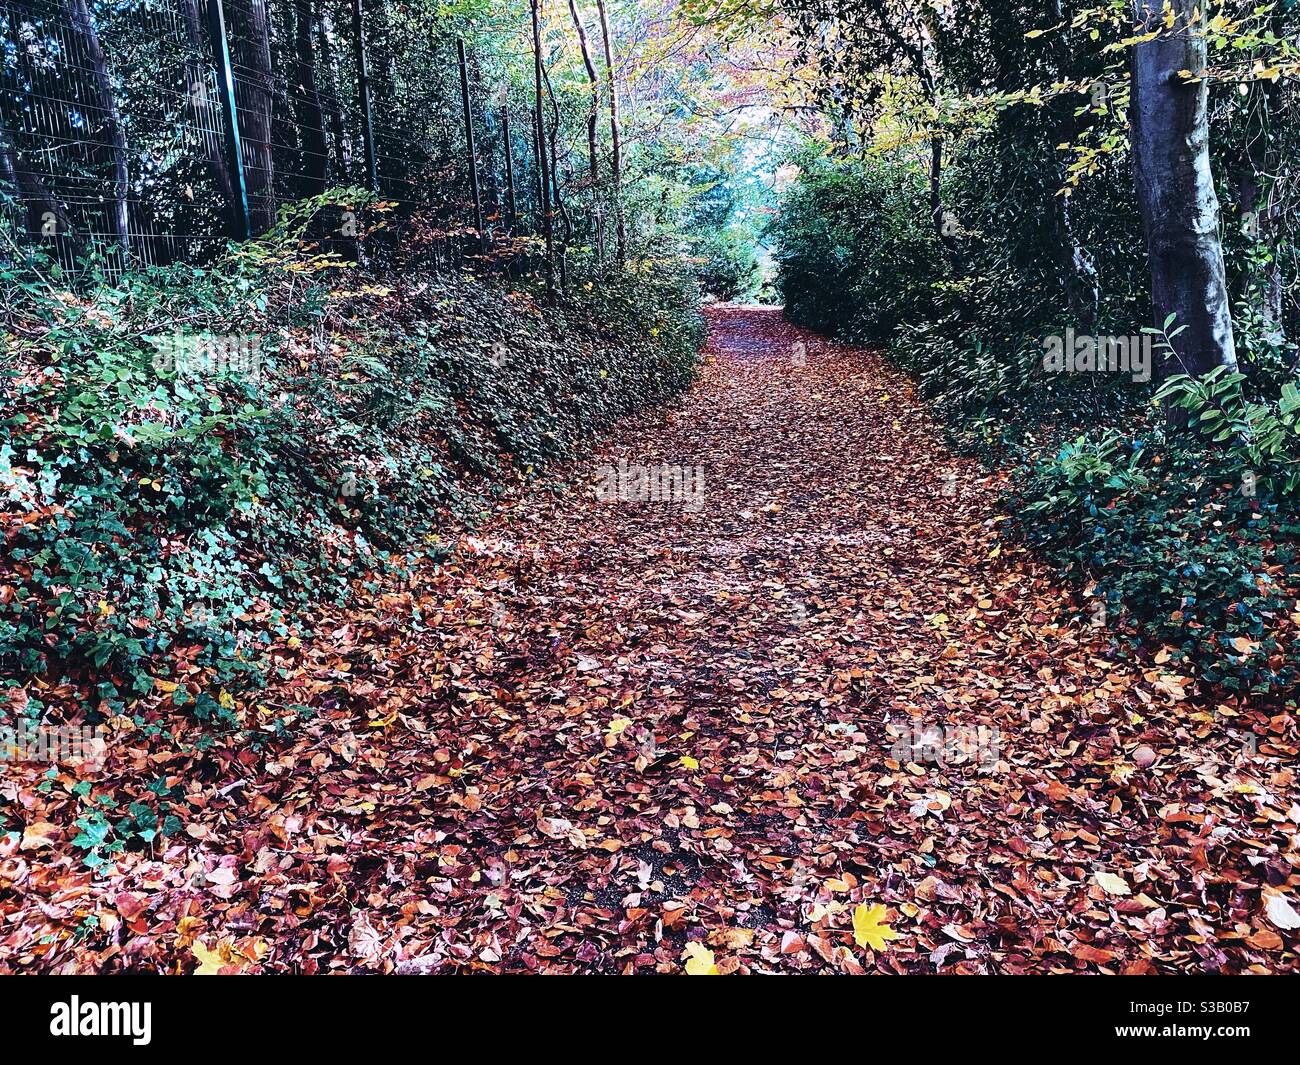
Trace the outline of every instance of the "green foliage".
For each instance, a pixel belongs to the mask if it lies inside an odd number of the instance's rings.
[[[866,161],[835,159],[810,149],[795,157],[801,176],[787,192],[770,234],[777,243],[777,287],[791,321],[852,340],[874,343],[886,341],[899,323],[921,319],[930,291],[930,281],[942,272],[938,249],[926,226],[925,188],[915,170],[883,158]]]
[[[1199,381],[1171,378],[1158,394],[1188,425],[1166,432],[1150,424],[1159,420],[1153,386],[1119,373],[1053,373],[1044,367],[1044,338],[1065,332],[1143,336],[1145,267],[1132,255],[1137,224],[1121,201],[1128,191],[1104,159],[1093,187],[1071,198],[1072,217],[1095,262],[1100,297],[1095,307],[1084,306],[1065,283],[1075,264],[1060,253],[1061,234],[1051,227],[1056,172],[1023,144],[1016,124],[1000,120],[997,137],[974,138],[949,166],[942,191],[957,223],[959,263],[946,262],[921,195],[922,167],[870,156],[865,161],[814,156],[784,200],[778,257],[788,313],[808,325],[853,339],[888,343],[892,359],[911,372],[956,445],[992,464],[1016,467],[1011,505],[1019,535],[1106,604],[1110,624],[1172,648],[1202,677],[1231,688],[1281,692],[1298,680],[1297,649],[1285,641],[1297,580],[1295,497],[1300,480],[1294,349],[1263,324],[1243,315],[1243,374],[1218,371]],[[1178,330],[1151,338],[1157,353]],[[889,218],[889,203],[899,203],[899,218]]]
[[[1190,426],[1214,444],[1221,445],[1222,454],[1267,487],[1283,495],[1294,496],[1300,488],[1300,391],[1295,380],[1286,381],[1274,402],[1252,401],[1245,392],[1246,375],[1220,366],[1200,378],[1179,375],[1169,378],[1160,389],[1157,397],[1186,412]]]
[[[574,282],[572,299],[542,311],[530,295],[467,276],[403,272],[370,277],[300,242],[320,200],[285,212],[273,235],[235,249],[212,266],[155,268],[77,294],[59,288],[52,268],[0,267],[12,325],[0,391],[0,515],[7,549],[0,575],[0,668],[14,680],[37,674],[51,687],[70,681],[106,710],[117,711],[162,680],[175,703],[206,719],[231,721],[233,702],[222,687],[256,680],[266,647],[302,629],[313,603],[344,600],[354,579],[442,549],[438,532],[479,515],[489,494],[553,460],[576,454],[602,426],[689,383],[702,334],[693,281],[679,272],[643,263],[615,275]],[[197,666],[207,681],[202,691],[184,681]]]
[[[746,227],[733,224],[702,239],[699,254],[702,261],[697,270],[701,289],[723,301],[732,301],[752,295],[759,280],[759,266],[754,234]]]
[[[1020,535],[1067,575],[1090,587],[1093,598],[1105,606],[1104,621],[1176,650],[1178,657],[1205,678],[1229,689],[1286,690],[1300,680],[1300,646],[1278,638],[1293,601],[1287,590],[1300,578],[1295,539],[1300,530],[1292,510],[1266,486],[1245,477],[1233,454],[1213,446],[1190,446],[1182,433],[1169,439],[1157,432],[1149,442],[1107,428],[1077,437],[1020,469],[1012,502]]]

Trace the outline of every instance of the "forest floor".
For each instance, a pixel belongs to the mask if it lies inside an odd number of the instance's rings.
[[[715,307],[702,380],[678,401],[625,425],[591,459],[509,503],[449,561],[319,622],[320,638],[278,653],[281,676],[259,700],[270,707],[302,703],[315,713],[284,740],[165,754],[156,740],[122,738],[104,772],[171,773],[184,782],[184,831],[154,853],[122,855],[111,878],[80,871],[54,804],[24,789],[24,807],[43,826],[9,856],[10,891],[0,879],[0,955],[15,968],[269,971],[390,970],[680,971],[685,967],[739,971],[1062,972],[1278,971],[1296,968],[1296,723],[1240,701],[1206,699],[1157,652],[1145,667],[1115,657],[1113,638],[1022,549],[998,537],[997,476],[949,453],[907,379],[874,353],[830,343],[755,308]],[[598,489],[617,463],[703,468],[699,500],[601,500]],[[878,905],[896,938],[854,937],[855,917]],[[99,923],[74,953],[65,935],[90,913]]]

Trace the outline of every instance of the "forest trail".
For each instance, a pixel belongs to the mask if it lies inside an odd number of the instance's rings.
[[[127,866],[115,891],[163,893],[156,907],[175,927],[125,949],[117,965],[166,960],[187,971],[196,939],[237,967],[277,970],[488,968],[506,970],[680,971],[687,939],[703,940],[721,971],[1197,971],[1262,966],[1275,946],[1258,910],[1287,841],[1276,828],[1296,789],[1272,759],[1246,764],[1224,725],[1199,710],[1180,678],[1115,663],[1105,634],[1071,613],[1069,596],[997,534],[996,477],[948,453],[907,379],[873,353],[827,342],[762,309],[715,307],[702,380],[677,402],[624,425],[590,460],[508,506],[450,562],[320,625],[320,639],[279,659],[287,677],[264,697],[269,705],[305,704],[318,715],[270,752],[235,743],[209,754],[187,836],[162,860]],[[598,500],[602,466],[702,467],[700,502]],[[897,938],[877,952],[853,943],[853,911],[860,903],[886,905]],[[893,759],[929,727],[946,731],[935,749]]]

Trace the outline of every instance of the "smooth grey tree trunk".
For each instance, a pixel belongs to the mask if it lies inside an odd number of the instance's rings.
[[[619,103],[614,64],[614,48],[609,18],[605,0],[596,0],[603,41],[603,51],[608,84],[611,139],[611,168],[613,196],[614,200],[617,256],[620,263],[625,259],[627,236],[621,184],[622,180],[622,135],[619,116]]]
[[[128,150],[125,133],[97,28],[85,0],[67,0],[67,12],[72,31],[79,40],[82,53],[81,58],[89,75],[89,108],[100,148],[107,154],[112,174],[108,215],[109,235],[124,253],[130,254]]]
[[[1162,0],[1135,0],[1138,23],[1153,29],[1161,27],[1160,36],[1134,47],[1131,70],[1131,138],[1135,184],[1150,259],[1153,323],[1160,328],[1171,313],[1176,316],[1170,331],[1185,327],[1172,341],[1173,351],[1161,351],[1161,374],[1203,374],[1221,364],[1236,368],[1235,346],[1219,232],[1219,205],[1213,184],[1208,147],[1207,84],[1203,81],[1189,83],[1179,71],[1202,71],[1206,62],[1206,45],[1197,25],[1189,28],[1188,21],[1200,0],[1171,0],[1176,22],[1171,29],[1163,29]]]
[[[274,225],[276,215],[273,150],[273,85],[270,43],[270,22],[266,0],[248,0],[247,6],[240,4],[231,6],[233,58],[241,69],[237,75],[236,93],[238,98],[241,141],[244,151],[246,185],[254,234],[264,233]]]
[[[311,0],[294,0],[295,28],[295,85],[293,89],[294,104],[299,130],[302,172],[299,183],[302,193],[309,196],[322,192],[326,186],[329,158],[324,116],[316,79],[316,58],[314,49],[315,29],[314,8]]]
[[[190,98],[199,120],[199,133],[204,157],[210,168],[224,207],[231,219],[228,223],[233,231],[235,227],[233,217],[236,211],[234,186],[222,143],[222,121],[217,105],[209,91],[207,57],[211,47],[203,32],[197,0],[180,0],[180,11],[186,30],[190,53],[186,61],[186,73]]]

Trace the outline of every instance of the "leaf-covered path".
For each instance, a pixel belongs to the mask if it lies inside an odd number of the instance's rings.
[[[322,625],[329,635],[280,657],[285,678],[265,701],[306,704],[320,715],[270,753],[234,744],[203,757],[183,840],[151,860],[128,861],[111,887],[85,886],[125,923],[102,966],[193,969],[196,958],[244,969],[681,971],[688,941],[702,941],[720,971],[1232,971],[1294,968],[1296,935],[1283,908],[1295,860],[1294,723],[1239,705],[1202,706],[1188,683],[1153,663],[1145,672],[1115,661],[1109,642],[1021,550],[998,539],[995,478],[948,453],[906,379],[871,353],[827,343],[760,309],[715,308],[703,379],[676,404],[635,421],[561,483],[521,498],[462,546],[457,559]],[[601,465],[703,467],[702,503],[597,499]],[[897,938],[877,952],[853,942],[853,912],[861,904],[886,906]],[[28,901],[60,908],[51,867],[31,870]],[[1252,757],[1235,734],[1251,726],[1265,738]],[[30,909],[9,927],[31,931],[42,924]]]

